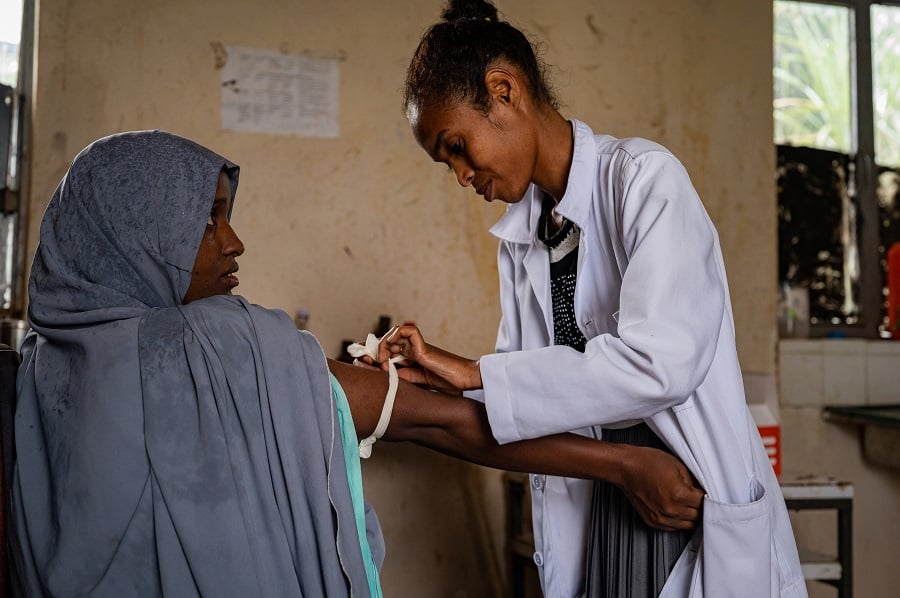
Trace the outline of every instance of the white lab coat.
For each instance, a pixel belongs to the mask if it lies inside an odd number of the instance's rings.
[[[665,597],[726,596],[806,597],[795,541],[781,492],[745,403],[724,266],[717,234],[681,163],[665,148],[645,140],[597,136],[583,123],[574,121],[574,153],[567,189],[556,210],[582,229],[574,305],[577,323],[588,341],[583,354],[564,346],[554,346],[548,254],[535,233],[542,203],[533,186],[490,231],[501,239],[499,254],[502,312],[496,353],[480,359],[485,402],[494,437],[502,443],[567,431],[600,437],[600,426],[637,419],[645,421],[689,468],[705,490],[702,527],[677,562],[661,595]],[[586,532],[591,496],[590,482],[549,476],[531,476],[536,556],[546,597],[574,597],[583,591]]]

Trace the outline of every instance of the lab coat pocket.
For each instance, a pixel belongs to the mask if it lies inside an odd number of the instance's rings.
[[[751,485],[751,502],[744,504],[729,504],[716,501],[707,496],[703,504],[703,517],[702,576],[704,596],[753,598],[771,598],[772,554],[772,527],[768,496],[763,486],[753,479]]]

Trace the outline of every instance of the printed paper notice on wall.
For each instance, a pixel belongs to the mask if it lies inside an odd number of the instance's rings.
[[[228,56],[221,68],[221,116],[223,129],[234,131],[315,137],[337,137],[339,62],[338,58],[319,58],[273,51],[230,46],[225,48]]]

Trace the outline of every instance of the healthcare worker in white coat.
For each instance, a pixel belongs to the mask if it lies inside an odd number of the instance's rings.
[[[637,544],[649,542],[648,557],[632,554],[617,540],[641,525],[582,480],[532,475],[535,558],[546,597],[704,596],[804,597],[806,590],[783,496],[744,400],[728,287],[717,234],[681,163],[663,147],[646,140],[595,135],[586,124],[560,116],[529,41],[520,31],[498,18],[495,7],[484,0],[450,0],[439,23],[425,32],[409,67],[404,104],[417,142],[434,160],[448,165],[462,186],[470,186],[487,201],[507,201],[508,212],[490,231],[500,239],[499,264],[502,316],[495,353],[469,360],[427,344],[416,327],[395,327],[382,340],[379,362],[401,353],[410,359],[400,376],[420,384],[466,391],[481,389],[494,436],[502,444],[571,430],[599,438],[637,430],[644,440],[660,443],[683,461],[704,491],[702,526],[690,535],[635,536]]]

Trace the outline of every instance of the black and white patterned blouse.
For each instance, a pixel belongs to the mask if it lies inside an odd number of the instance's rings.
[[[554,330],[554,344],[569,346],[581,352],[585,349],[586,340],[576,323],[574,308],[574,297],[577,273],[578,249],[580,238],[580,230],[576,225],[556,213],[554,199],[545,194],[542,213],[539,224],[539,239],[548,247],[550,254],[550,272]]]

